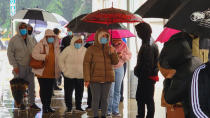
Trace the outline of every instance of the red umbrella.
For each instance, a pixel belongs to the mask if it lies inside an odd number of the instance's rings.
[[[156,41],[154,42],[160,41],[158,42],[164,43],[168,41],[171,37],[172,36],[175,34],[180,32],[180,31],[175,29],[169,28],[166,27],[161,33],[158,37]]]
[[[122,23],[130,23],[139,22],[143,21],[142,18],[136,16],[128,11],[120,9],[115,8],[111,7],[113,8],[108,8],[99,10],[91,13],[86,16],[82,19],[83,21],[88,22],[104,24]]]

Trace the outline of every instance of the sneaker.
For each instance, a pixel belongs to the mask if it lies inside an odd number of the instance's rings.
[[[112,116],[115,117],[120,117],[123,116],[119,113],[113,113]]]
[[[43,113],[54,113],[56,111],[50,107],[44,107],[43,109]]]
[[[74,110],[74,112],[79,113],[85,113],[86,111],[81,108]]]
[[[30,108],[30,109],[39,110],[40,111],[41,110],[35,103],[31,105]]]
[[[26,106],[23,104],[21,104],[20,109],[22,111],[26,110]]]
[[[72,109],[68,108],[67,108],[65,112],[67,114],[72,114]]]

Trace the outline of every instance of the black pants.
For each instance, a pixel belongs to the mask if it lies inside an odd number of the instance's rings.
[[[155,81],[152,80],[148,78],[142,81],[139,81],[138,84],[136,95],[137,104],[138,108],[138,113],[137,118],[144,118],[145,116],[145,104],[147,107],[147,114],[146,118],[154,118],[155,109],[154,102],[154,91]]]
[[[43,104],[43,107],[50,107],[52,94],[53,92],[53,87],[55,80],[54,78],[38,78],[38,80],[40,87],[40,91],[39,91],[42,104]]]
[[[80,109],[81,107],[82,100],[84,88],[84,79],[72,79],[65,77],[64,78],[64,87],[65,97],[65,101],[66,107],[70,108],[71,110],[72,108],[72,97],[73,91],[75,88],[75,95],[76,109]]]

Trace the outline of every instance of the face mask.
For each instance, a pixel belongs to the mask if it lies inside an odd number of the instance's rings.
[[[28,30],[28,34],[31,35],[32,34],[32,30]]]
[[[100,43],[102,44],[106,44],[108,42],[107,38],[103,37],[100,39]]]
[[[77,49],[81,48],[82,44],[80,43],[75,43],[74,45],[76,49]]]
[[[51,37],[47,39],[48,43],[53,43],[55,39]]]
[[[72,32],[68,32],[68,35],[71,36],[72,36]]]
[[[20,29],[20,34],[22,35],[26,35],[27,34],[27,30],[25,29]]]

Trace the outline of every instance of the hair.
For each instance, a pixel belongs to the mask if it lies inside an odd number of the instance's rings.
[[[144,41],[150,41],[152,31],[151,27],[148,23],[144,22],[142,23],[140,23],[135,26],[135,28],[139,37]]]
[[[54,34],[58,35],[60,32],[61,31],[57,28],[54,28],[53,30]]]

